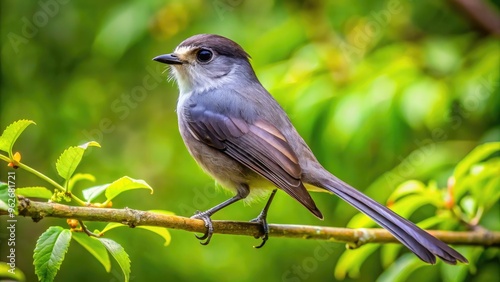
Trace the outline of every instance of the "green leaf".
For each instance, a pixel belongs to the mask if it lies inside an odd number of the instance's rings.
[[[410,180],[402,183],[397,187],[391,195],[388,200],[388,202],[394,202],[398,199],[409,194],[425,192],[426,185],[420,181],[414,180]]]
[[[164,210],[148,210],[148,212],[159,213],[159,214],[168,215],[175,215],[175,213],[170,211]]]
[[[359,277],[360,269],[361,266],[367,258],[379,248],[379,244],[367,244],[369,245],[364,245],[356,249],[351,250],[347,250],[343,252],[338,261],[334,271],[335,278],[339,280],[343,280],[347,276],[354,278]]]
[[[108,223],[102,231],[99,232],[102,234],[103,234],[113,229],[120,227],[128,227],[130,226],[119,223],[116,223],[112,222],[113,223]]]
[[[63,261],[69,246],[72,234],[70,230],[57,226],[51,226],[41,235],[37,241],[33,256],[34,260],[35,271],[40,281],[53,281]]]
[[[492,142],[490,143],[486,143],[482,145],[478,146],[470,153],[459,163],[457,165],[454,172],[454,176],[456,181],[460,181],[460,178],[467,174],[472,166],[477,163],[478,163],[495,152],[500,150],[500,142]]]
[[[439,196],[429,191],[428,193],[418,194],[406,196],[406,197],[399,200],[393,205],[391,209],[401,216],[407,218],[408,218],[418,209],[423,206],[427,204],[431,204],[439,207]]]
[[[110,184],[103,184],[105,185],[101,185],[88,188],[82,191],[84,199],[89,203],[99,196],[100,195],[106,190],[109,185]]]
[[[150,226],[136,226],[136,228],[139,228],[147,230],[152,232],[160,236],[165,240],[164,245],[164,246],[168,246],[170,244],[171,240],[171,236],[167,228],[162,227]],[[106,227],[99,233],[103,234],[113,229],[120,227],[128,227],[130,226],[118,223],[110,223],[106,225]]]
[[[466,264],[451,265],[445,263],[441,263],[440,267],[443,281],[467,281],[466,278],[469,273],[475,273],[475,266],[473,266]],[[477,261],[480,255],[485,255],[484,248],[480,247],[476,249],[469,246],[463,247],[458,246],[454,248],[466,257],[470,261],[478,262]]]
[[[23,272],[18,267],[12,268],[8,263],[4,262],[0,262],[0,279],[2,279],[2,281],[19,281],[24,282],[25,280],[25,276]],[[14,271],[11,270],[14,269]]]
[[[376,224],[371,218],[366,215],[362,213],[358,213],[354,215],[348,223],[346,227],[349,228],[356,228],[371,227],[376,225]]]
[[[28,126],[31,124],[35,124],[36,123],[30,120],[20,120],[15,122],[14,122],[8,126],[6,128],[0,137],[0,150],[3,151],[7,152],[12,159],[12,148],[15,142],[20,135],[26,128]]]
[[[477,205],[476,201],[473,197],[469,196],[465,196],[460,202],[460,206],[465,213],[469,218],[473,218],[475,215],[477,211]]]
[[[487,210],[488,209],[494,205],[500,198],[500,177],[496,177],[488,181],[484,188],[482,197],[478,198]]]
[[[103,244],[96,238],[92,237],[80,232],[74,232],[72,238],[81,245],[89,252],[104,266],[105,270],[109,273],[111,270],[111,262],[107,251]]]
[[[8,187],[7,183],[1,182],[0,183],[0,210],[8,210],[8,202],[9,198]]]
[[[113,256],[120,266],[123,272],[125,280],[125,282],[129,282],[130,272],[130,260],[128,254],[127,254],[122,246],[116,242],[110,239],[104,238],[97,238],[111,254]]]
[[[171,236],[169,232],[166,228],[162,227],[152,226],[136,226],[136,228],[140,228],[143,229],[148,230],[160,236],[165,240],[164,245],[164,246],[168,246],[170,244],[171,240]]]
[[[386,244],[381,247],[381,263],[384,268],[386,268],[390,266],[397,260],[398,256],[399,253],[403,246],[404,245],[398,244]]]
[[[113,198],[126,191],[136,189],[150,189],[153,194],[153,189],[143,180],[135,179],[125,176],[111,183],[92,187],[84,190],[83,195],[84,199],[88,202],[90,202],[96,198],[104,192],[106,196],[107,201],[111,201]]]
[[[0,183],[0,210],[3,210],[8,211],[9,215],[7,216],[12,217],[18,214],[17,206],[18,206],[17,202],[17,198],[15,195],[15,189],[8,186],[7,183],[1,182]]]
[[[378,277],[377,281],[384,282],[400,282],[407,281],[410,275],[417,269],[421,267],[426,266],[426,264],[418,259],[415,255],[411,253],[407,253],[400,257],[400,258]]]
[[[71,192],[75,184],[79,181],[83,180],[87,180],[93,182],[95,182],[95,177],[91,174],[77,173],[70,178],[68,182],[68,191]]]
[[[80,162],[86,149],[90,146],[96,147],[100,147],[99,143],[95,142],[96,141],[92,141],[79,146],[73,146],[65,150],[58,159],[56,163],[56,167],[58,174],[66,180],[69,180],[73,174]]]
[[[143,180],[138,179],[134,179],[127,176],[125,176],[115,181],[108,186],[105,193],[107,200],[108,201],[109,201],[123,192],[134,189],[149,189],[153,194],[153,189]]]
[[[53,195],[52,191],[44,187],[34,186],[36,187],[29,187],[17,188],[16,191],[17,194],[26,197],[39,198],[50,199]]]

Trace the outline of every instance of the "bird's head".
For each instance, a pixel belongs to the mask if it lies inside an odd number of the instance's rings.
[[[208,34],[200,34],[191,37],[185,40],[178,45],[172,53],[156,56],[153,60],[170,65],[172,74],[178,84],[181,94],[188,93],[192,91],[205,91],[215,88],[224,87],[229,84],[239,84],[256,80],[255,74],[249,62],[250,57],[243,49],[240,45],[229,39],[218,35]]]

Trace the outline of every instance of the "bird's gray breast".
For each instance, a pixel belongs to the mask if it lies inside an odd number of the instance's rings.
[[[204,143],[190,128],[190,113],[192,108],[201,107],[206,107],[215,111],[226,112],[229,106],[224,104],[226,101],[212,97],[208,97],[211,93],[193,93],[186,97],[180,97],[178,103],[177,109],[179,130],[182,138],[189,152],[196,161],[202,168],[206,172],[216,179],[224,188],[234,189],[243,183],[248,184],[255,178],[259,177],[252,171],[240,163],[225,154],[222,149],[215,148]],[[208,95],[204,97],[200,95]]]

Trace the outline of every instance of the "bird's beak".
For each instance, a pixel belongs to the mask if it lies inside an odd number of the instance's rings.
[[[157,56],[153,58],[153,60],[158,62],[171,65],[178,64],[183,64],[183,62],[179,59],[175,53],[170,53],[172,54],[166,54]]]

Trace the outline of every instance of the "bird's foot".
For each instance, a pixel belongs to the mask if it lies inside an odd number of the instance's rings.
[[[256,248],[262,248],[265,244],[268,239],[269,235],[269,227],[267,221],[267,214],[263,213],[260,213],[258,217],[250,221],[251,222],[260,224],[262,228],[262,235],[255,238],[262,238],[262,241],[260,245],[256,246],[253,247]]]
[[[207,245],[209,244],[213,234],[214,229],[213,228],[213,224],[209,214],[208,214],[204,212],[197,211],[194,216],[190,217],[193,219],[200,219],[204,221],[206,229],[205,233],[201,236],[195,235],[196,238],[203,241],[199,243],[203,245]]]

